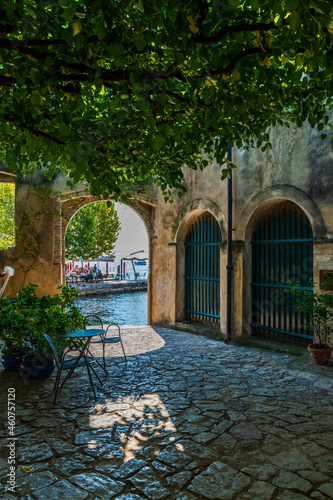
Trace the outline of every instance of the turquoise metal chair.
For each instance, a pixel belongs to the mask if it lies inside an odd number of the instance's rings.
[[[90,369],[89,365],[95,362],[95,359],[88,359],[83,351],[79,353],[79,355],[74,358],[69,360],[65,360],[65,353],[63,352],[60,357],[57,352],[54,344],[52,340],[48,334],[43,334],[50,347],[54,356],[57,369],[57,373],[53,391],[55,393],[54,397],[53,404],[55,404],[58,390],[71,375],[75,369],[84,366],[88,369],[87,370],[91,386],[93,390],[96,399],[96,391],[94,386]],[[62,384],[59,385],[61,374],[64,371],[68,372],[66,377]]]
[[[104,371],[107,373],[105,362],[105,345],[110,344],[120,343],[122,348],[123,353],[125,362],[127,363],[127,360],[122,340],[120,326],[115,323],[110,323],[107,327],[102,335],[100,335],[100,340],[96,341],[92,340],[89,344],[101,344],[103,349],[103,361]],[[86,328],[90,322],[94,325],[99,324],[104,331],[103,323],[99,316],[95,315],[89,315],[84,318],[84,328]],[[108,333],[112,333],[112,327],[116,327],[117,334],[109,337],[108,338]]]

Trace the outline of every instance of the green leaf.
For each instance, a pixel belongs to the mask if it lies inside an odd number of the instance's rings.
[[[146,47],[147,43],[146,38],[145,40],[144,34],[140,31],[133,34],[133,42],[136,48],[140,51],[144,49]]]
[[[75,9],[71,7],[67,7],[62,14],[62,16],[66,21],[71,22],[73,20],[75,13]]]
[[[291,13],[292,14],[288,17],[288,21],[291,27],[296,32],[300,24],[300,17],[298,12],[296,11],[295,11]]]
[[[150,111],[151,107],[149,102],[145,99],[144,99],[140,101],[139,100],[138,105],[139,109],[144,112]]]
[[[215,97],[215,92],[213,87],[206,87],[203,92],[202,95],[203,100],[205,104],[209,104],[212,103]]]
[[[160,150],[162,148],[166,141],[164,137],[160,134],[157,134],[153,139],[152,141],[153,145],[153,150],[156,151]]]
[[[96,21],[95,26],[95,32],[99,40],[103,40],[106,36],[106,32],[104,24],[104,18],[100,18]]]

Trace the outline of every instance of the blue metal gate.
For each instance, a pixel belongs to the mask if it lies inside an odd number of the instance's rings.
[[[280,204],[268,212],[262,219],[254,231],[252,237],[252,321],[251,325],[257,333],[262,333],[296,340],[307,341],[313,338],[303,326],[309,319],[305,314],[297,312],[289,307],[288,293],[283,292],[283,286],[277,283],[288,280],[297,281],[304,287],[313,274],[313,233],[308,219],[302,210],[292,202]]]
[[[209,214],[203,214],[192,226],[187,235],[185,243],[185,308],[186,318],[195,321],[201,321],[218,324],[220,320],[220,246],[222,242],[221,232],[218,224],[215,218]]]

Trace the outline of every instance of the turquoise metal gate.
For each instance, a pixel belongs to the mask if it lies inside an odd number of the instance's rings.
[[[277,283],[288,280],[297,281],[304,287],[313,274],[313,234],[308,218],[301,209],[292,203],[283,203],[268,212],[258,225],[252,235],[252,327],[259,333],[304,341],[312,339],[311,335],[303,326],[309,319],[305,314],[297,313],[294,309],[290,309],[288,294],[283,291],[283,286]]]
[[[209,214],[203,214],[192,226],[186,238],[185,245],[185,308],[186,318],[196,321],[202,321],[212,323],[219,323],[220,319],[220,246],[222,242],[221,232],[218,224],[215,218]]]

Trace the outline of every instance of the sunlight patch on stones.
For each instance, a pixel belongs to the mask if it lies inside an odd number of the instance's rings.
[[[126,326],[126,329],[122,328],[121,333],[126,354],[127,357],[140,355],[163,348],[165,345],[164,339],[151,327],[132,327]],[[105,349],[105,354],[106,358],[123,358],[123,353],[121,347],[117,344],[114,345],[110,344],[106,344]],[[97,357],[101,355],[100,346],[97,344],[91,344],[90,349],[93,355]],[[105,328],[108,325],[104,325]]]
[[[86,445],[86,453],[100,456],[109,459],[121,459],[124,463],[140,456],[146,443],[152,436],[157,437],[162,436],[172,441],[172,434],[178,431],[164,404],[158,394],[145,394],[137,399],[133,398],[131,402],[127,396],[125,403],[120,396],[117,400],[105,399],[104,403],[98,403],[91,408],[89,416],[89,423],[90,431],[82,432],[77,438],[81,445]],[[152,450],[152,454],[157,457],[160,453],[158,446]]]

